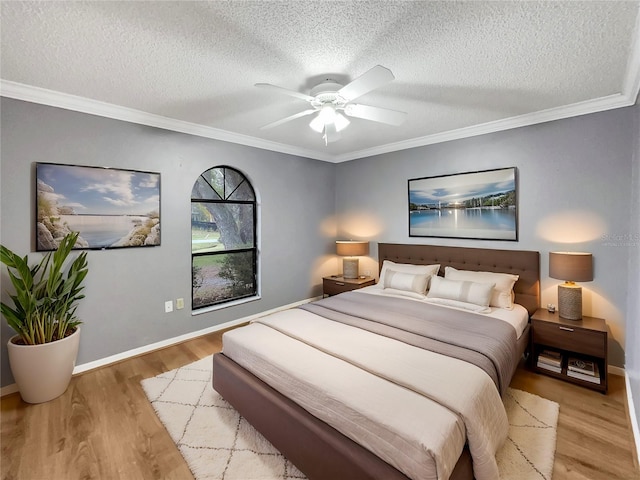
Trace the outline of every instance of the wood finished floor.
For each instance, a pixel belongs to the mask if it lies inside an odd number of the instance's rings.
[[[18,393],[1,398],[1,475],[3,480],[57,480],[94,479],[107,480],[192,479],[190,471],[168,434],[157,418],[140,385],[141,380],[182,366],[221,350],[221,331],[174,346],[76,376],[63,396],[45,404],[31,405],[22,402]],[[510,386],[557,401],[561,405],[553,480],[639,480],[640,475],[626,403],[624,377],[610,376],[610,394],[604,395],[520,368]]]

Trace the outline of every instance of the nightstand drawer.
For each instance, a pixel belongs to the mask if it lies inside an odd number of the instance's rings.
[[[534,342],[561,349],[565,349],[577,353],[602,357],[606,349],[606,333],[590,330],[586,330],[579,327],[573,327],[565,325],[551,324],[546,322],[533,320]]]
[[[341,276],[323,277],[323,293],[330,296],[358,289],[375,284],[375,279],[371,277],[361,277],[354,279],[346,279]]]
[[[330,295],[337,295],[337,294],[353,290],[354,289],[354,285],[346,283],[342,281],[329,280],[325,279],[323,282],[323,290],[325,294]]]

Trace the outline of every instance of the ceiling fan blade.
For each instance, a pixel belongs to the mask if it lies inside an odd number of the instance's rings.
[[[295,91],[291,90],[281,87],[270,84],[264,83],[256,83],[255,86],[261,88],[270,90],[291,96],[310,102],[314,100],[314,97]]]
[[[395,78],[391,71],[383,66],[377,65],[366,72],[339,90],[338,93],[343,99],[350,101],[367,93],[391,81]]]
[[[406,119],[408,113],[384,108],[358,104],[348,104],[345,108],[345,114],[349,116],[383,123],[398,126],[402,124]]]
[[[304,116],[309,115],[317,111],[314,109],[309,109],[298,113],[284,118],[266,125],[262,126],[261,129],[269,129],[278,126],[282,124]]]
[[[332,122],[325,124],[324,133],[325,144],[331,143],[340,140],[341,135],[336,129],[335,123]]]

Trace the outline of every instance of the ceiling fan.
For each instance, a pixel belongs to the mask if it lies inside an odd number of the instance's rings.
[[[266,83],[256,83],[256,87],[267,89],[295,97],[307,101],[312,108],[300,112],[263,126],[262,130],[272,128],[301,117],[316,114],[315,118],[309,124],[312,129],[322,134],[326,144],[340,140],[340,131],[347,127],[350,122],[342,113],[349,117],[359,118],[396,126],[401,125],[408,115],[404,112],[373,106],[351,103],[355,99],[390,82],[395,78],[390,70],[378,64],[345,86],[332,79],[328,78],[313,88],[308,95]]]

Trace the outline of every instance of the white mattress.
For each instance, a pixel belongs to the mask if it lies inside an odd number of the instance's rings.
[[[511,310],[500,308],[490,307],[490,312],[486,313],[481,313],[471,312],[478,315],[489,316],[507,322],[515,329],[518,340],[528,324],[529,318],[528,311],[522,305],[514,304],[514,308]],[[387,293],[377,285],[357,289],[355,292],[377,295],[390,296],[421,302],[428,302],[425,296],[413,297],[414,296],[400,295]],[[443,308],[456,308],[450,306],[438,305]]]

